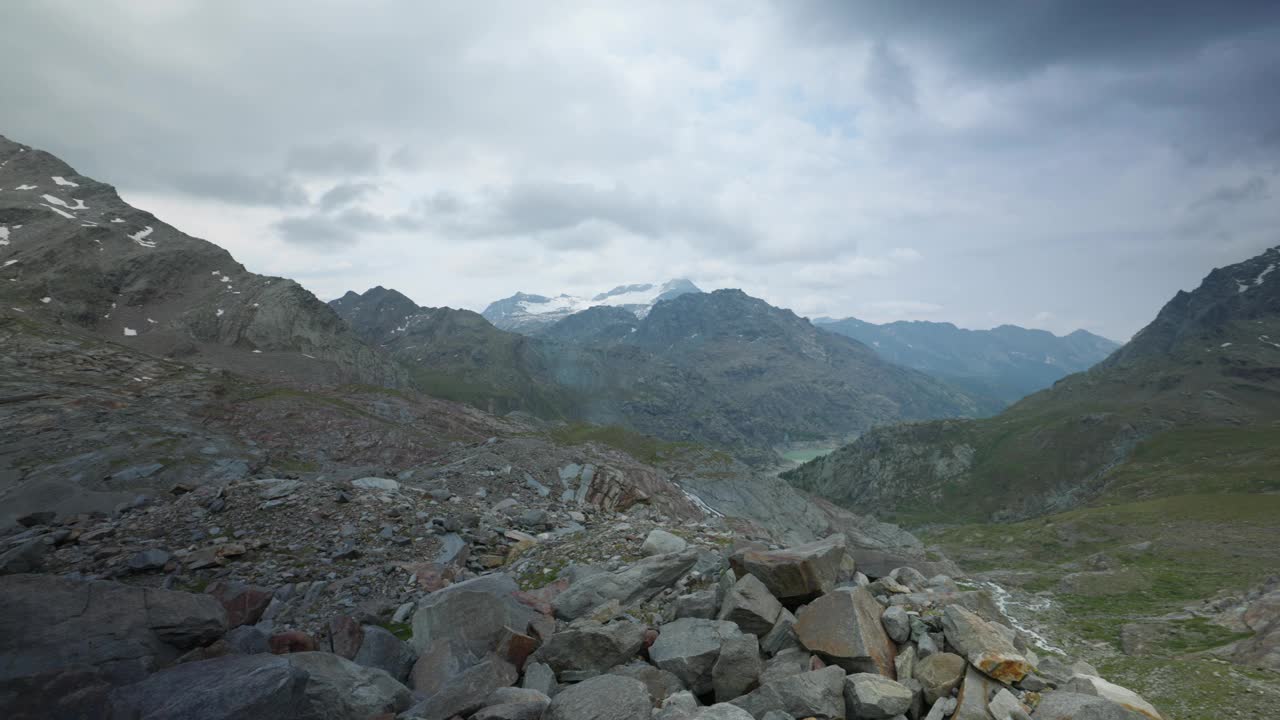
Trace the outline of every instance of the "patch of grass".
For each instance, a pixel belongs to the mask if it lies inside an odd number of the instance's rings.
[[[401,623],[383,622],[380,626],[393,634],[397,638],[402,641],[408,642],[412,637],[412,624],[407,622]]]

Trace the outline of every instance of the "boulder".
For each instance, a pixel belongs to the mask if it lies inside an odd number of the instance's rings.
[[[226,612],[217,601],[210,596],[125,585],[106,581],[83,581],[51,576],[23,574],[0,577],[0,668],[0,683],[24,677],[58,673],[77,666],[94,668],[104,681],[113,685],[130,684],[177,659],[184,651],[211,643],[227,632]]]
[[[922,684],[926,704],[933,705],[938,698],[949,696],[964,678],[967,664],[963,657],[950,653],[935,653],[916,662],[914,676]]]
[[[400,483],[395,480],[385,478],[371,477],[365,477],[351,480],[351,485],[356,488],[369,490],[390,491],[398,491],[400,488]]]
[[[0,555],[0,575],[28,573],[36,572],[43,565],[44,557],[47,547],[42,538],[37,537],[22,542]]]
[[[953,714],[957,706],[957,701],[953,698],[947,697],[943,697],[934,702],[924,720],[941,720]]]
[[[1012,693],[1007,689],[1001,689],[988,701],[988,710],[996,720],[1019,720],[1027,717],[1030,709],[1026,706]]]
[[[916,666],[918,660],[915,645],[908,644],[898,654],[895,658],[895,666],[896,676],[899,681],[905,681],[910,679],[914,679]]]
[[[796,618],[792,613],[784,608],[780,612],[773,627],[760,639],[761,650],[768,655],[775,655],[785,649],[800,647],[799,641],[794,630]]]
[[[648,533],[641,549],[641,554],[646,557],[663,554],[678,553],[686,549],[688,545],[687,541],[680,537],[662,529],[656,528]]]
[[[730,562],[738,578],[748,573],[760,579],[774,597],[785,603],[801,602],[831,591],[844,578],[852,575],[854,568],[853,558],[847,552],[845,535],[836,534],[815,542],[775,551],[748,549],[734,554]]]
[[[713,690],[713,668],[726,638],[742,635],[736,625],[728,622],[693,618],[683,618],[663,625],[657,639],[649,649],[649,658],[659,667],[675,675],[696,695],[703,695]]]
[[[558,688],[556,677],[553,669],[548,665],[538,662],[532,662],[525,667],[524,676],[521,683],[521,688],[535,690],[554,698]]]
[[[268,635],[264,629],[254,626],[243,625],[230,630],[223,639],[231,652],[242,654],[264,654],[269,652]]]
[[[850,589],[843,588],[820,597],[797,611],[795,631],[801,644],[830,662],[845,668],[849,672],[874,672],[891,679],[896,678],[894,664],[896,647],[886,633],[880,619],[882,608],[866,588],[859,587]]]
[[[1153,720],[1161,720],[1161,716],[1151,704],[1135,692],[1093,675],[1077,675],[1060,688],[1064,691],[1099,697],[1109,701],[1126,709],[1131,710]]]
[[[582,621],[561,632],[555,633],[532,656],[534,660],[548,665],[558,674],[568,671],[589,672],[598,674],[630,660],[643,648],[646,627],[638,623],[621,621],[604,624],[588,621]]]
[[[802,648],[797,647],[787,649],[780,652],[768,661],[761,673],[760,682],[764,683],[802,673],[810,671],[813,657],[808,651]]]
[[[721,645],[720,652],[712,668],[712,684],[716,701],[723,703],[738,697],[754,689],[758,684],[763,667],[757,637],[751,634],[740,634],[726,637]]]
[[[328,644],[325,649],[345,659],[351,660],[355,657],[363,641],[363,627],[348,615],[339,615],[332,618],[328,624]]]
[[[838,667],[828,667],[822,669],[803,673],[765,683],[747,695],[734,699],[731,703],[742,708],[757,720],[762,720],[766,713],[777,711],[799,718],[822,716],[829,718],[845,718],[846,712],[843,691],[845,672]]]
[[[1122,706],[1097,696],[1066,691],[1057,691],[1044,694],[1032,715],[1033,720],[1149,720],[1149,716]]]
[[[300,711],[306,704],[306,692],[310,679],[308,672],[290,663],[287,656],[263,655],[229,655],[224,657],[184,664],[156,673],[138,683],[115,689],[110,698],[111,717],[124,718],[168,718],[188,720],[213,720],[263,718],[288,719],[302,717]]]
[[[471,716],[471,720],[540,720],[550,702],[550,698],[539,691],[508,687],[495,690],[483,701],[483,706]]]
[[[971,665],[967,665],[964,678],[959,687],[959,691],[956,697],[957,705],[952,720],[991,720],[987,705],[988,699],[1003,686],[975,668]]]
[[[412,707],[406,715],[423,720],[447,720],[456,715],[465,717],[479,709],[494,690],[513,685],[519,677],[513,665],[495,656],[491,656],[438,683],[423,683],[424,686],[435,686],[439,688],[435,693],[424,693],[427,697]],[[414,681],[419,680],[416,665]]]
[[[217,599],[227,613],[229,627],[235,628],[239,626],[256,624],[261,618],[273,596],[272,592],[264,588],[233,582],[217,581],[207,586],[205,592]]]
[[[299,717],[330,718],[337,720],[345,718],[367,718],[386,713],[397,713],[407,708],[411,700],[411,691],[383,670],[362,666],[339,656],[324,652],[305,652],[283,656],[292,668],[305,672],[308,676],[302,706],[297,713]]]
[[[132,553],[126,561],[126,566],[133,572],[145,572],[162,570],[172,557],[170,553],[157,547]]]
[[[1021,680],[1032,668],[1026,658],[1016,650],[1012,642],[991,623],[984,620],[971,611],[958,605],[948,605],[943,611],[943,625],[947,642],[958,650],[973,665],[994,679],[1008,684]]]
[[[654,706],[659,707],[671,696],[686,690],[680,679],[673,674],[644,662],[638,660],[628,664],[615,667],[609,670],[608,674],[618,675],[638,680],[644,683]]]
[[[895,642],[900,644],[908,641],[911,634],[910,617],[906,610],[899,606],[893,606],[886,609],[882,615],[881,620],[889,637]]]
[[[652,720],[691,720],[700,708],[697,698],[690,692],[686,690],[672,695],[661,705],[660,709],[656,709],[652,716]]]
[[[548,720],[649,720],[652,708],[648,693],[643,683],[631,678],[607,674],[592,678],[564,689],[553,698],[544,716]]]
[[[782,605],[769,591],[761,581],[753,575],[747,574],[737,581],[725,596],[719,611],[718,619],[733,622],[744,632],[763,637],[772,629],[782,611]]]
[[[692,716],[693,720],[752,720],[752,716],[745,710],[735,705],[728,703],[719,703],[708,707],[698,708]]]
[[[697,553],[691,550],[678,553],[651,556],[618,571],[594,574],[576,581],[556,597],[552,602],[555,615],[561,619],[572,620],[588,615],[593,609],[611,600],[615,600],[623,607],[648,600],[662,590],[672,585],[692,567],[697,558]]]
[[[912,691],[901,684],[877,674],[867,673],[858,673],[845,677],[844,695],[848,717],[870,720],[880,720],[890,718],[904,713],[910,708],[913,696]]]
[[[379,669],[385,672],[400,682],[406,681],[416,659],[416,655],[409,644],[402,641],[389,631],[379,626],[365,625],[363,629],[363,639],[352,661],[362,666]]]
[[[716,617],[719,606],[719,595],[715,587],[680,596],[675,599],[674,615],[675,619],[686,617],[712,619]]]

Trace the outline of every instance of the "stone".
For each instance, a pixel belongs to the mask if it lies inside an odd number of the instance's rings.
[[[947,642],[958,650],[969,662],[997,681],[1011,683],[1021,680],[1032,668],[1026,658],[1017,651],[1012,643],[991,623],[984,620],[971,611],[958,605],[948,605],[943,611],[943,625]]]
[[[410,690],[383,670],[363,666],[333,654],[324,652],[306,652],[283,656],[291,666],[308,674],[302,705],[294,711],[297,716],[323,718],[369,718],[385,713],[397,713],[406,709],[412,700]]]
[[[894,661],[896,678],[900,681],[904,681],[908,679],[914,679],[917,660],[916,647],[909,644],[899,652]]]
[[[223,581],[216,581],[206,587],[205,592],[218,600],[227,613],[229,627],[255,624],[261,619],[273,596],[272,592],[260,587]]]
[[[652,716],[653,720],[691,720],[700,708],[697,698],[688,690],[671,695]]]
[[[222,640],[226,642],[230,651],[239,654],[264,654],[269,652],[268,635],[265,630],[257,627],[244,625],[231,629]]]
[[[554,613],[559,618],[570,620],[585,616],[597,607],[611,600],[617,600],[623,607],[648,600],[664,589],[672,585],[692,567],[697,557],[696,552],[687,551],[680,553],[651,556],[618,571],[594,574],[574,582],[552,601]]]
[[[614,675],[600,675],[564,689],[553,698],[544,716],[545,720],[649,720],[651,715],[651,702],[644,684],[635,679]]]
[[[939,699],[933,703],[929,711],[925,717],[925,720],[941,720],[953,714],[957,706],[955,698],[945,697]]]
[[[84,581],[52,576],[23,574],[0,577],[0,669],[0,683],[51,673],[60,673],[71,667],[94,668],[104,682],[114,685],[132,683],[175,660],[186,651],[215,641],[227,632],[226,613],[215,599],[204,595],[132,586],[106,581]]]
[[[1036,720],[1151,720],[1149,716],[1097,696],[1060,690],[1043,695],[1032,716]]]
[[[845,677],[844,695],[848,717],[871,720],[881,720],[905,713],[911,705],[913,695],[910,689],[899,683],[877,674],[867,673],[857,673]]]
[[[645,686],[649,694],[654,707],[659,707],[671,696],[686,690],[680,679],[671,673],[638,660],[633,662],[610,669],[608,673],[632,678],[641,681]]]
[[[713,690],[713,668],[726,638],[742,634],[736,626],[729,622],[691,618],[682,618],[662,626],[658,638],[649,649],[649,656],[652,662],[660,668],[674,674],[696,695],[704,695]]]
[[[1151,704],[1134,691],[1115,684],[1094,675],[1078,674],[1060,688],[1065,691],[1100,697],[1124,708],[1138,713],[1153,720],[1161,720],[1161,716]]]
[[[56,517],[56,512],[52,511],[40,511],[29,513],[17,518],[17,523],[24,527],[29,528],[41,525],[51,525]]]
[[[283,498],[293,493],[303,486],[299,480],[281,479],[262,479],[253,481],[253,484],[257,486],[258,490],[258,496],[264,500],[273,500]]]
[[[889,637],[895,642],[900,644],[909,641],[911,634],[910,617],[906,610],[899,606],[893,606],[886,609],[882,615],[881,620]]]
[[[0,555],[0,575],[18,574],[35,572],[43,566],[44,556],[48,547],[39,537],[24,541]]]
[[[287,658],[270,655],[230,655],[224,657],[178,665],[154,674],[137,683],[116,689],[110,696],[111,716],[123,718],[181,718],[185,720],[223,720],[227,718],[298,718],[310,678],[306,671],[290,664]]]
[[[1030,710],[1007,689],[1001,689],[988,701],[988,710],[996,720],[1018,720],[1018,718],[1026,717]]]
[[[568,671],[583,671],[598,674],[630,660],[644,647],[645,626],[638,623],[623,621],[602,624],[595,622],[583,621],[574,624],[565,630],[554,634],[532,655],[535,661],[547,664],[558,674]]]
[[[696,710],[692,717],[695,720],[751,720],[752,716],[745,710],[737,706],[723,702]]]
[[[956,696],[957,706],[953,715],[953,720],[992,720],[986,705],[989,699],[1002,685],[971,665],[967,665],[964,678],[959,687],[959,691]]]
[[[550,697],[554,697],[558,689],[556,677],[554,671],[549,665],[538,662],[533,662],[526,665],[521,687],[527,689],[536,690]]]
[[[371,477],[365,477],[357,479],[353,479],[350,484],[356,488],[370,490],[374,490],[394,492],[400,490],[400,483],[395,480],[385,478]]]
[[[738,578],[748,573],[760,579],[774,597],[785,603],[801,602],[832,591],[844,577],[851,576],[854,569],[853,559],[847,552],[845,535],[836,534],[816,542],[796,546],[783,550],[771,551],[748,549],[734,554],[730,561]]]
[[[773,627],[760,640],[761,650],[768,655],[775,655],[787,648],[799,648],[800,644],[794,630],[796,619],[792,613],[784,608],[780,612]]]
[[[850,589],[841,589],[822,596],[800,609],[796,614],[795,632],[801,644],[829,662],[839,665],[849,672],[874,672],[891,679],[895,678],[894,659],[896,655],[896,647],[886,633],[880,619],[882,608],[866,588],[858,587]]]
[[[655,528],[649,532],[641,548],[641,554],[646,557],[663,554],[678,553],[686,549],[688,545],[687,541],[680,537],[660,528]]]
[[[353,658],[354,662],[362,666],[381,670],[402,683],[406,681],[417,657],[411,647],[384,628],[373,625],[365,625],[362,629],[362,641],[357,652]]]
[[[483,707],[472,714],[470,720],[540,720],[545,713],[546,705],[539,702],[530,702],[529,701],[499,704]]]
[[[732,704],[742,708],[757,720],[761,720],[769,711],[779,711],[798,718],[818,717],[835,718],[845,718],[846,712],[843,692],[845,673],[841,668],[832,666],[822,669],[798,674],[765,683],[751,693],[733,700]]]
[[[491,656],[450,677],[444,683],[435,683],[438,687],[437,692],[425,693],[427,697],[412,707],[406,714],[410,717],[426,720],[448,720],[456,715],[465,717],[479,709],[485,699],[496,689],[513,685],[519,677],[515,667],[502,659]]]
[[[725,638],[721,645],[719,654],[712,668],[712,686],[717,702],[724,703],[747,693],[757,687],[763,667],[757,637],[751,634],[740,634]]]
[[[126,561],[127,567],[134,572],[145,572],[162,570],[171,558],[171,554],[165,550],[154,548],[133,553]]]
[[[355,657],[363,641],[363,630],[360,624],[348,615],[339,615],[331,619],[328,624],[330,651],[343,658],[350,660]]]
[[[717,589],[711,588],[680,596],[675,599],[674,614],[675,619],[687,617],[707,619],[712,619],[716,617],[719,606]]]
[[[926,704],[933,705],[938,698],[948,696],[960,683],[964,677],[967,664],[963,657],[951,653],[935,653],[918,661],[915,665],[914,677],[922,683]]]
[[[760,682],[764,683],[801,673],[811,670],[811,654],[802,648],[797,647],[787,649],[780,652],[768,661],[761,673]]]
[[[739,579],[727,593],[720,607],[718,619],[733,622],[744,632],[753,634],[759,637],[764,636],[772,629],[782,609],[781,603],[774,597],[760,580],[753,575],[748,574]]]
[[[538,648],[538,640],[530,634],[517,631],[509,627],[504,627],[499,636],[495,651],[496,655],[514,665],[518,670],[522,670],[528,658]]]

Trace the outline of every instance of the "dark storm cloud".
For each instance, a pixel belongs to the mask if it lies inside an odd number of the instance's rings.
[[[289,207],[307,204],[309,200],[305,189],[292,178],[282,175],[246,175],[234,173],[194,173],[175,176],[173,186],[180,191],[197,196],[213,198],[229,203],[253,206]]]
[[[360,175],[375,173],[379,167],[379,151],[376,144],[350,140],[336,140],[327,143],[297,146],[290,150],[286,163],[290,170],[319,175]]]
[[[309,216],[287,217],[275,223],[275,227],[281,238],[289,243],[323,251],[334,251],[355,244],[359,238],[343,225],[326,216]]]
[[[377,184],[358,181],[357,183],[342,183],[333,187],[322,195],[318,203],[321,209],[331,211],[344,207],[365,197],[377,191]]]

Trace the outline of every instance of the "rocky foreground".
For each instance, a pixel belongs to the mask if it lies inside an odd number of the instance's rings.
[[[121,507],[115,517],[29,515],[23,531],[5,538],[0,591],[0,715],[7,718],[420,718],[424,720],[634,720],[838,718],[965,720],[1161,718],[1139,695],[1104,680],[1090,667],[1047,652],[1009,623],[987,592],[943,575],[925,576],[922,561],[885,570],[883,552],[860,564],[862,549],[841,534],[786,548],[743,537],[713,513],[602,501],[540,506],[533,500],[423,491],[388,478],[366,477],[323,484],[278,478],[254,480]],[[576,465],[562,473],[563,487],[525,486],[530,498],[571,498],[588,468]],[[289,537],[271,534],[272,519]]]

